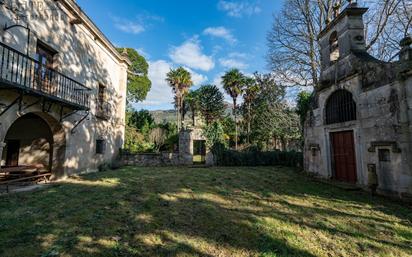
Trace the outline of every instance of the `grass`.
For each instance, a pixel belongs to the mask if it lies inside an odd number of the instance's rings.
[[[0,256],[70,256],[74,257],[87,256],[309,256],[412,256],[412,210],[405,205],[361,192],[346,191],[324,184],[312,181],[308,178],[287,168],[277,167],[235,168],[129,168],[92,174],[70,179],[62,183],[50,186],[38,191],[15,194],[0,197]]]
[[[196,164],[204,164],[205,162],[205,156],[199,155],[194,155],[193,158],[193,163]]]

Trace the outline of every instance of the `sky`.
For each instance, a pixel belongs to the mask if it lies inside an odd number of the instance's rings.
[[[237,68],[246,74],[251,74],[256,71],[268,73],[265,55],[267,51],[266,34],[270,30],[274,13],[278,12],[282,6],[282,0],[123,0],[119,1],[105,0],[76,0],[81,7],[111,41],[115,46],[135,48],[149,62],[149,77],[152,82],[152,87],[145,101],[133,105],[137,109],[160,110],[173,109],[173,93],[165,80],[167,72],[172,68],[183,66],[191,72],[195,89],[204,84],[215,84],[221,88],[221,77],[228,69]],[[226,100],[230,100],[229,96],[225,95]]]

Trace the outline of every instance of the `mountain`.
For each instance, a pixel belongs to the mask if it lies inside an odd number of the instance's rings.
[[[149,111],[156,123],[175,122],[176,122],[176,111],[174,110],[156,110],[154,111]]]

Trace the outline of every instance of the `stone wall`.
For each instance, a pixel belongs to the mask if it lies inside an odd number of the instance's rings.
[[[75,1],[67,0],[58,1],[48,0],[37,1],[21,0],[6,0],[4,4],[0,4],[0,24],[2,28],[16,23],[17,14],[22,14],[26,19],[31,31],[29,44],[27,44],[28,35],[26,29],[18,27],[7,30],[0,29],[0,41],[5,44],[23,53],[28,52],[30,57],[35,58],[37,43],[42,42],[57,52],[53,61],[53,68],[67,76],[81,83],[91,89],[91,103],[89,112],[81,111],[72,114],[71,108],[66,108],[62,111],[59,104],[43,105],[42,101],[35,104],[38,99],[31,96],[23,96],[21,111],[16,104],[0,117],[0,146],[5,143],[5,136],[13,122],[23,115],[30,113],[35,113],[61,126],[62,138],[59,147],[53,146],[53,161],[57,162],[56,155],[62,156],[59,159],[58,170],[53,170],[61,176],[83,171],[94,171],[103,163],[111,162],[117,155],[123,144],[126,100],[127,70],[127,62],[107,39],[77,6]],[[107,102],[109,107],[108,119],[102,119],[96,116],[97,108],[97,95],[99,84],[104,85],[106,89]],[[0,97],[0,112],[18,97],[17,92],[3,90]],[[96,142],[99,138],[105,140],[106,150],[103,154],[96,154]],[[1,151],[4,147],[0,147],[0,157]]]
[[[179,154],[177,153],[161,153],[133,154],[123,153],[121,156],[121,164],[123,165],[136,166],[175,166],[180,165]]]

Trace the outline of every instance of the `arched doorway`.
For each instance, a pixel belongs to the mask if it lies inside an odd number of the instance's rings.
[[[355,151],[354,132],[349,126],[344,126],[342,130],[337,129],[329,134],[332,151],[332,157],[333,177],[337,180],[344,181],[342,182],[356,183],[357,179],[356,155]],[[356,120],[356,103],[353,99],[352,94],[348,91],[340,89],[333,92],[328,99],[325,108],[325,124],[328,125],[343,123]]]
[[[28,113],[18,118],[10,125],[4,138],[5,147],[1,157],[1,164],[3,168],[11,168],[19,172],[35,173],[37,174],[41,173],[52,172],[52,177],[56,178],[62,176],[64,172],[65,140],[65,135],[64,130],[60,124],[52,117],[45,113],[40,112],[38,113]]]

